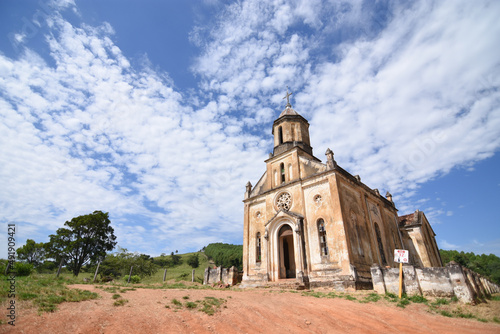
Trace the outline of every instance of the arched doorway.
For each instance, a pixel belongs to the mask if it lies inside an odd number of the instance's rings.
[[[296,276],[295,254],[294,249],[294,245],[293,230],[289,225],[285,224],[280,229],[278,234],[279,256],[279,261],[280,265],[279,272],[279,279],[290,278],[295,278]]]

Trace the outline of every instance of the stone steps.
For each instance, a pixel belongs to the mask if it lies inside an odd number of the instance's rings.
[[[276,282],[267,282],[265,286],[262,287],[265,288],[276,288],[280,289],[299,290],[303,290],[308,289],[304,283],[297,282],[296,280],[280,280]]]

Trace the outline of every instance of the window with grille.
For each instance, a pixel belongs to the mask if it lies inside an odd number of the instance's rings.
[[[261,262],[261,235],[259,231],[256,236],[256,262]]]

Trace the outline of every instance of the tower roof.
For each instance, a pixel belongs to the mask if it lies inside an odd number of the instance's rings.
[[[287,106],[281,113],[278,118],[283,117],[281,116],[292,115],[302,116],[296,112],[291,106]]]

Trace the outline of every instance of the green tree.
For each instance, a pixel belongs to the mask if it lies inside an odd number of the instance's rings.
[[[46,257],[46,253],[44,243],[37,243],[31,239],[27,239],[26,244],[22,247],[18,248],[16,252],[19,259],[25,261],[30,264],[36,267],[43,263]]]
[[[495,283],[500,284],[500,258],[493,254],[486,255],[486,254],[477,255],[471,252],[466,253],[462,251],[460,252],[453,250],[440,250],[442,260],[445,265],[450,261],[454,261],[467,268],[487,277]]]
[[[130,253],[124,248],[118,247],[118,251],[113,253],[108,253],[102,262],[99,270],[101,277],[107,276],[118,277],[128,275],[130,270],[130,267],[133,266],[133,274],[142,277],[153,275],[158,270],[158,266],[153,263],[153,258],[146,254]]]
[[[116,237],[107,213],[99,211],[94,211],[93,213],[76,217],[64,224],[68,228],[62,228],[58,229],[55,235],[49,235],[50,240],[46,245],[50,256],[57,259],[58,257],[63,256],[67,266],[77,277],[83,265],[91,261],[95,262],[100,258],[104,258],[107,252],[112,250],[116,244]]]
[[[174,266],[178,265],[182,263],[182,259],[181,256],[174,254],[174,252],[171,252],[170,259],[172,266]]]
[[[206,255],[214,261],[217,266],[222,266],[228,268],[232,266],[236,267],[240,270],[242,270],[243,249],[242,245],[237,245],[221,243],[213,243],[206,246],[204,251]]]
[[[187,264],[191,266],[192,268],[196,268],[199,267],[199,254],[197,253],[193,253],[195,254],[190,255],[187,260]]]

